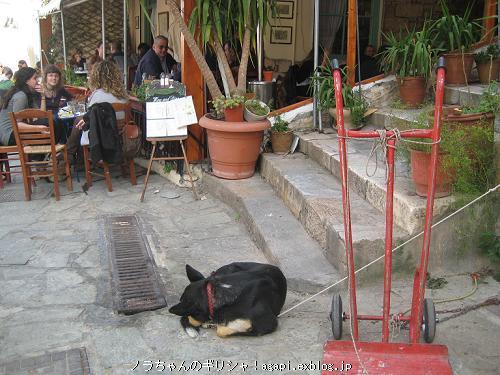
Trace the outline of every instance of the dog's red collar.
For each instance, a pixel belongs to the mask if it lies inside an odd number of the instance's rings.
[[[214,309],[213,292],[212,288],[214,286],[209,282],[206,284],[207,300],[209,312],[209,316],[212,321],[214,317]]]

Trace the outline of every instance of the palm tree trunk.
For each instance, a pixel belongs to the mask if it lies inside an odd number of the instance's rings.
[[[166,0],[166,6],[171,18],[171,22],[178,25],[193,56],[197,64],[208,87],[208,89],[213,99],[223,95],[217,84],[216,80],[206,61],[202,52],[195,40],[194,37],[187,27],[176,3],[175,0]]]
[[[226,77],[230,95],[236,91],[236,84],[233,76],[232,71],[226,58],[224,50],[220,42],[217,38],[215,31],[213,30],[212,35],[214,39],[214,48],[218,58],[219,64],[219,69],[224,72]],[[222,68],[220,65],[222,62]]]
[[[242,46],[242,52],[238,74],[238,80],[237,93],[242,94],[246,92],[246,83],[248,63],[250,52],[250,46],[251,32],[250,28],[246,27],[245,29]]]

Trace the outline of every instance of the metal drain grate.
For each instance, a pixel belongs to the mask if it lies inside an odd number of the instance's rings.
[[[141,233],[137,218],[133,216],[120,216],[107,218],[106,225],[109,242],[111,268],[115,309],[118,313],[131,314],[161,308],[167,305],[159,278],[155,270],[155,264],[148,247]]]

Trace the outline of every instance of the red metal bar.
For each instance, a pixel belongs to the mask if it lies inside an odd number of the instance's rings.
[[[393,206],[394,184],[394,164],[395,146],[396,140],[392,138],[387,141],[386,153],[387,163],[387,180],[386,203],[385,257],[384,264],[384,286],[383,309],[382,334],[382,342],[389,342],[390,301],[392,268],[392,253],[393,231]]]
[[[439,66],[437,72],[433,133],[432,138],[433,142],[431,154],[431,166],[428,173],[428,178],[430,182],[427,193],[426,214],[424,229],[421,259],[418,269],[416,270],[413,290],[410,325],[410,343],[416,343],[419,341],[422,315],[422,310],[425,291],[426,274],[428,265],[429,252],[430,248],[431,231],[435,190],[439,144],[437,143],[440,138],[440,127],[443,101],[445,76],[444,59],[440,59]]]
[[[399,133],[402,138],[427,138],[432,139],[433,135],[433,130],[431,129],[428,130],[424,129],[417,129],[413,130],[403,131]],[[346,132],[348,137],[353,138],[379,138],[379,133],[375,131],[357,131],[347,130]],[[386,134],[387,137],[392,137],[395,133],[391,131],[387,131]]]
[[[348,260],[348,272],[350,301],[350,313],[353,317],[351,323],[353,340],[358,341],[359,338],[358,331],[356,289],[352,241],[350,205],[347,176],[348,172],[347,165],[347,155],[345,138],[346,134],[344,126],[343,106],[342,97],[342,80],[340,70],[337,63],[333,72],[335,97],[337,117],[337,126],[339,146],[340,165],[340,169],[342,188],[343,214],[344,224],[346,257]]]
[[[367,315],[358,315],[357,319],[360,320],[361,320],[382,321],[384,318],[383,316]],[[411,318],[406,316],[401,316],[397,319],[399,319],[399,321],[410,321]],[[346,319],[349,319],[349,316],[346,316]]]

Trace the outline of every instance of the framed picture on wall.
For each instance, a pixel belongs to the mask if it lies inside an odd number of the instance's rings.
[[[270,37],[270,43],[273,44],[291,44],[292,42],[292,32],[293,28],[290,26],[272,26],[270,32],[271,30]]]
[[[158,34],[160,35],[167,36],[169,27],[169,16],[168,12],[163,12],[158,14]]]
[[[294,1],[277,1],[276,4],[276,9],[275,13],[271,16],[274,18],[287,19],[293,19],[294,17]]]

